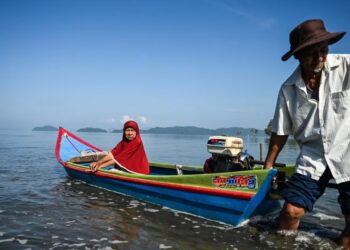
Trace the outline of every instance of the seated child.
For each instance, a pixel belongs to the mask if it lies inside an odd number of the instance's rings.
[[[113,165],[118,169],[124,170],[128,172],[143,174],[149,174],[150,172],[148,161],[140,134],[139,127],[135,121],[128,121],[124,124],[123,133],[123,139],[105,156],[101,159],[96,162],[91,163],[90,166],[92,172],[96,172],[101,168],[108,166]]]

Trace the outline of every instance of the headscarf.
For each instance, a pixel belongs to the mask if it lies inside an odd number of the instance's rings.
[[[128,171],[136,173],[144,174],[148,175],[150,171],[148,162],[141,137],[138,125],[135,121],[128,121],[124,124],[123,133],[123,139],[116,146],[116,147],[111,150],[115,163],[122,168],[126,169]],[[136,132],[136,137],[130,142],[125,136],[125,129],[132,127]]]

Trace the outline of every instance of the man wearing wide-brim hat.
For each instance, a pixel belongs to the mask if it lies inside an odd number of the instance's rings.
[[[300,148],[300,153],[296,161],[296,172],[286,184],[282,194],[286,200],[278,220],[279,229],[288,230],[297,230],[301,219],[307,211],[312,211],[315,202],[324,192],[329,180],[333,178],[338,185],[339,195],[338,200],[345,218],[346,227],[341,235],[339,244],[350,250],[350,131],[350,55],[328,54],[328,46],[339,41],[344,36],[346,32],[328,32],[322,20],[307,20],[295,27],[290,34],[290,50],[281,58],[284,62],[292,56],[299,61],[299,66],[283,84],[279,92],[273,123],[269,149],[265,163],[265,168],[271,168],[290,134],[293,135]]]

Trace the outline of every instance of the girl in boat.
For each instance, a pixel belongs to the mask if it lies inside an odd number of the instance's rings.
[[[138,125],[135,121],[128,121],[124,124],[123,133],[123,139],[104,157],[98,161],[90,164],[91,171],[95,172],[104,167],[113,165],[117,169],[122,170],[133,173],[144,174],[148,175],[150,171],[148,162],[141,137]]]

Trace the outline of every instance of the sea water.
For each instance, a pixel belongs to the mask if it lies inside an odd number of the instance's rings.
[[[277,234],[275,228],[275,218],[277,214],[262,218],[255,218],[237,227],[175,211],[165,207],[155,205],[89,185],[68,177],[61,165],[57,163],[54,153],[57,132],[44,132],[0,130],[0,249],[190,249],[334,249],[338,247],[335,242],[344,226],[343,218],[337,202],[337,191],[329,188],[317,203],[313,212],[306,215],[302,221],[299,234]],[[150,161],[195,165],[202,165],[209,155],[206,150],[207,136],[143,134],[142,138]],[[111,149],[121,138],[121,134],[103,133],[77,133],[77,135],[102,149]],[[251,136],[245,139],[245,149],[259,161],[261,143],[267,151],[268,138]],[[278,162],[293,163],[299,152],[298,146],[291,140],[286,145],[278,158]]]

